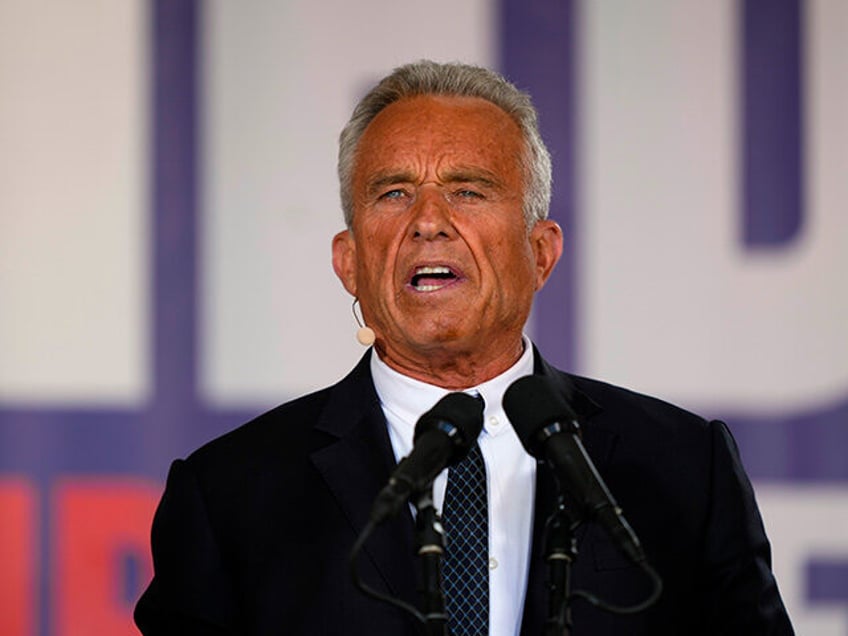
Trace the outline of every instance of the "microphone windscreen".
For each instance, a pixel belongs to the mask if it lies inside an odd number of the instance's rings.
[[[366,326],[367,327],[360,327],[357,331],[356,338],[359,343],[364,346],[370,346],[375,342],[376,338],[375,332],[371,328]]]
[[[423,434],[438,429],[446,422],[457,429],[456,434],[451,437],[454,444],[454,451],[449,463],[455,463],[464,457],[475,443],[482,429],[483,423],[483,413],[485,405],[482,397],[474,397],[461,391],[448,394],[441,399],[428,411],[420,417],[416,425],[414,435],[414,441],[418,440]]]
[[[544,376],[531,375],[517,379],[506,391],[503,398],[503,406],[506,414],[526,451],[535,458],[542,458],[544,453],[538,433],[546,426],[556,422],[569,423],[577,418],[575,413],[551,379]]]

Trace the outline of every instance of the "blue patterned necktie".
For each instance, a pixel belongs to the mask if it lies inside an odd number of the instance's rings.
[[[443,567],[445,598],[450,636],[487,636],[489,632],[488,514],[485,464],[479,447],[476,443],[466,458],[449,469],[448,481],[443,509],[443,524],[445,529],[446,547]]]

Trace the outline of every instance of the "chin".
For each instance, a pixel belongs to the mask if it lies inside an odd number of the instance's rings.
[[[471,350],[479,346],[479,343],[475,343],[467,336],[453,332],[438,331],[424,338],[420,338],[417,344],[419,349],[423,351],[431,351],[448,350],[456,352],[467,350]]]

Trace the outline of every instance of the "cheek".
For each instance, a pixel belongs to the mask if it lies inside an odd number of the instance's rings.
[[[399,240],[395,238],[399,234],[385,223],[375,227],[371,226],[362,229],[358,235],[360,239],[357,250],[360,256],[358,262],[358,279],[372,289],[378,289],[392,283]]]
[[[357,227],[357,234],[364,248],[370,248],[374,251],[385,251],[403,235],[404,230],[398,216],[383,213],[371,212],[368,220]]]
[[[520,302],[527,300],[531,301],[533,295],[538,285],[538,278],[535,266],[535,261],[532,253],[527,246],[513,246],[510,256],[509,266],[504,273],[504,284],[507,289],[507,294],[511,300],[521,299]]]
[[[487,243],[485,243],[493,271],[498,279],[511,285],[524,284],[529,280],[532,286],[535,281],[535,260],[528,241],[506,239],[507,233],[503,232],[489,238]]]

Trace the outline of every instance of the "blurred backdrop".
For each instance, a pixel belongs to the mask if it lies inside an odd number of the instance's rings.
[[[565,229],[566,255],[535,307],[529,332],[551,360],[574,372],[629,386],[728,422],[742,449],[773,542],[776,572],[799,634],[848,635],[848,9],[844,0],[428,0],[239,0],[0,0],[0,631],[4,636],[131,635],[131,607],[151,575],[148,548],[149,525],[171,460],[279,402],[338,380],[360,356],[349,299],[330,270],[330,238],[342,226],[335,173],[336,138],[358,96],[397,64],[421,58],[467,61],[497,68],[534,96],[555,164],[552,214]]]

